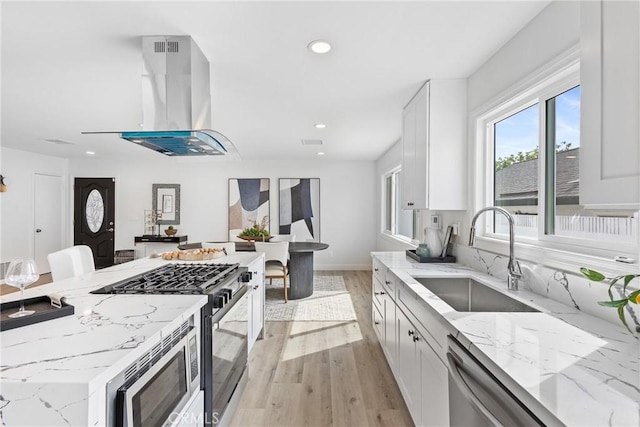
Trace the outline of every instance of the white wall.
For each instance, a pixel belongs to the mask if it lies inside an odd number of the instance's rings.
[[[466,212],[456,211],[445,211],[437,212],[443,216],[443,228],[450,224],[460,223],[460,236],[453,241],[460,244],[467,245],[471,219],[475,211],[482,206],[482,202],[475,203],[473,191],[478,173],[475,169],[475,161],[474,154],[476,150],[475,129],[475,117],[485,106],[494,102],[506,91],[521,84],[523,80],[572,47],[578,45],[580,40],[580,2],[564,1],[554,1],[548,6],[468,78],[467,90],[468,114],[468,125],[469,181],[468,208]],[[428,216],[434,212],[422,211],[423,224],[428,224]]]
[[[116,224],[115,243],[116,249],[133,249],[134,236],[143,234],[143,211],[151,209],[152,183],[181,184],[181,224],[177,227],[181,235],[188,234],[190,242],[227,240],[228,220],[228,178],[270,178],[271,233],[278,233],[278,178],[320,178],[320,189],[321,241],[330,245],[329,249],[315,253],[315,269],[330,270],[369,269],[371,264],[369,253],[375,249],[375,235],[369,231],[374,229],[375,216],[370,208],[375,205],[375,182],[374,161],[335,161],[328,159],[290,162],[270,161],[263,162],[186,159],[171,159],[160,156],[154,163],[141,164],[123,160],[112,162],[101,160],[71,160],[69,173],[71,177],[116,177]]]
[[[48,174],[62,177],[63,182],[68,183],[68,160],[60,158],[37,154],[3,147],[0,151],[0,171],[5,176],[9,191],[0,194],[2,201],[0,208],[0,262],[6,262],[16,258],[34,258],[34,239],[35,235],[34,216],[34,202],[35,174]],[[63,206],[69,206],[67,199]],[[69,230],[63,230],[66,236]],[[64,197],[68,197],[67,190]]]

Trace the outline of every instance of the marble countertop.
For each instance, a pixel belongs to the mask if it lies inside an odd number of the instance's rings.
[[[443,325],[479,360],[486,366],[519,398],[550,425],[585,426],[640,426],[640,341],[632,336],[624,327],[591,316],[538,294],[522,290],[508,292],[505,282],[458,264],[420,264],[406,257],[405,252],[375,252],[371,254],[383,263],[433,310],[444,319]],[[470,277],[539,309],[539,313],[507,313],[457,312],[417,281],[413,277],[445,278],[450,277]]]
[[[100,425],[104,423],[104,402],[105,384],[174,329],[205,305],[208,297],[201,295],[125,295],[89,294],[94,290],[168,263],[160,258],[144,258],[86,274],[25,290],[25,298],[56,293],[76,308],[74,315],[6,331],[0,333],[1,348],[0,377],[0,424],[5,425]],[[254,253],[241,253],[206,262],[216,262],[250,264],[258,255]],[[20,292],[3,296],[2,302],[20,299]]]

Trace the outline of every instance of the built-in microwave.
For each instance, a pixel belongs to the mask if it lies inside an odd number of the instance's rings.
[[[193,395],[200,391],[200,382],[199,337],[190,321],[185,323],[135,363],[111,382],[106,389],[110,400],[111,414],[107,414],[109,425],[120,427],[163,426],[170,425],[180,418],[182,412]]]

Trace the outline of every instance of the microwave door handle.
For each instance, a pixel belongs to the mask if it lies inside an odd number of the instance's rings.
[[[448,351],[447,356],[449,371],[454,382],[465,398],[490,425],[499,426],[503,426],[501,422],[488,410],[467,385],[458,370],[460,365],[458,362],[459,358]]]

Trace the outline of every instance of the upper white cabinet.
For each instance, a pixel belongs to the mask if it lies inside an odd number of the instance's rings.
[[[640,204],[640,3],[636,1],[583,1],[581,5],[581,136],[580,163],[580,203],[584,205],[625,206]]]
[[[453,80],[429,80],[420,89],[403,110],[402,115],[402,177],[401,196],[403,209],[460,210],[466,209],[466,172],[467,168],[466,149],[466,80],[461,79]]]

